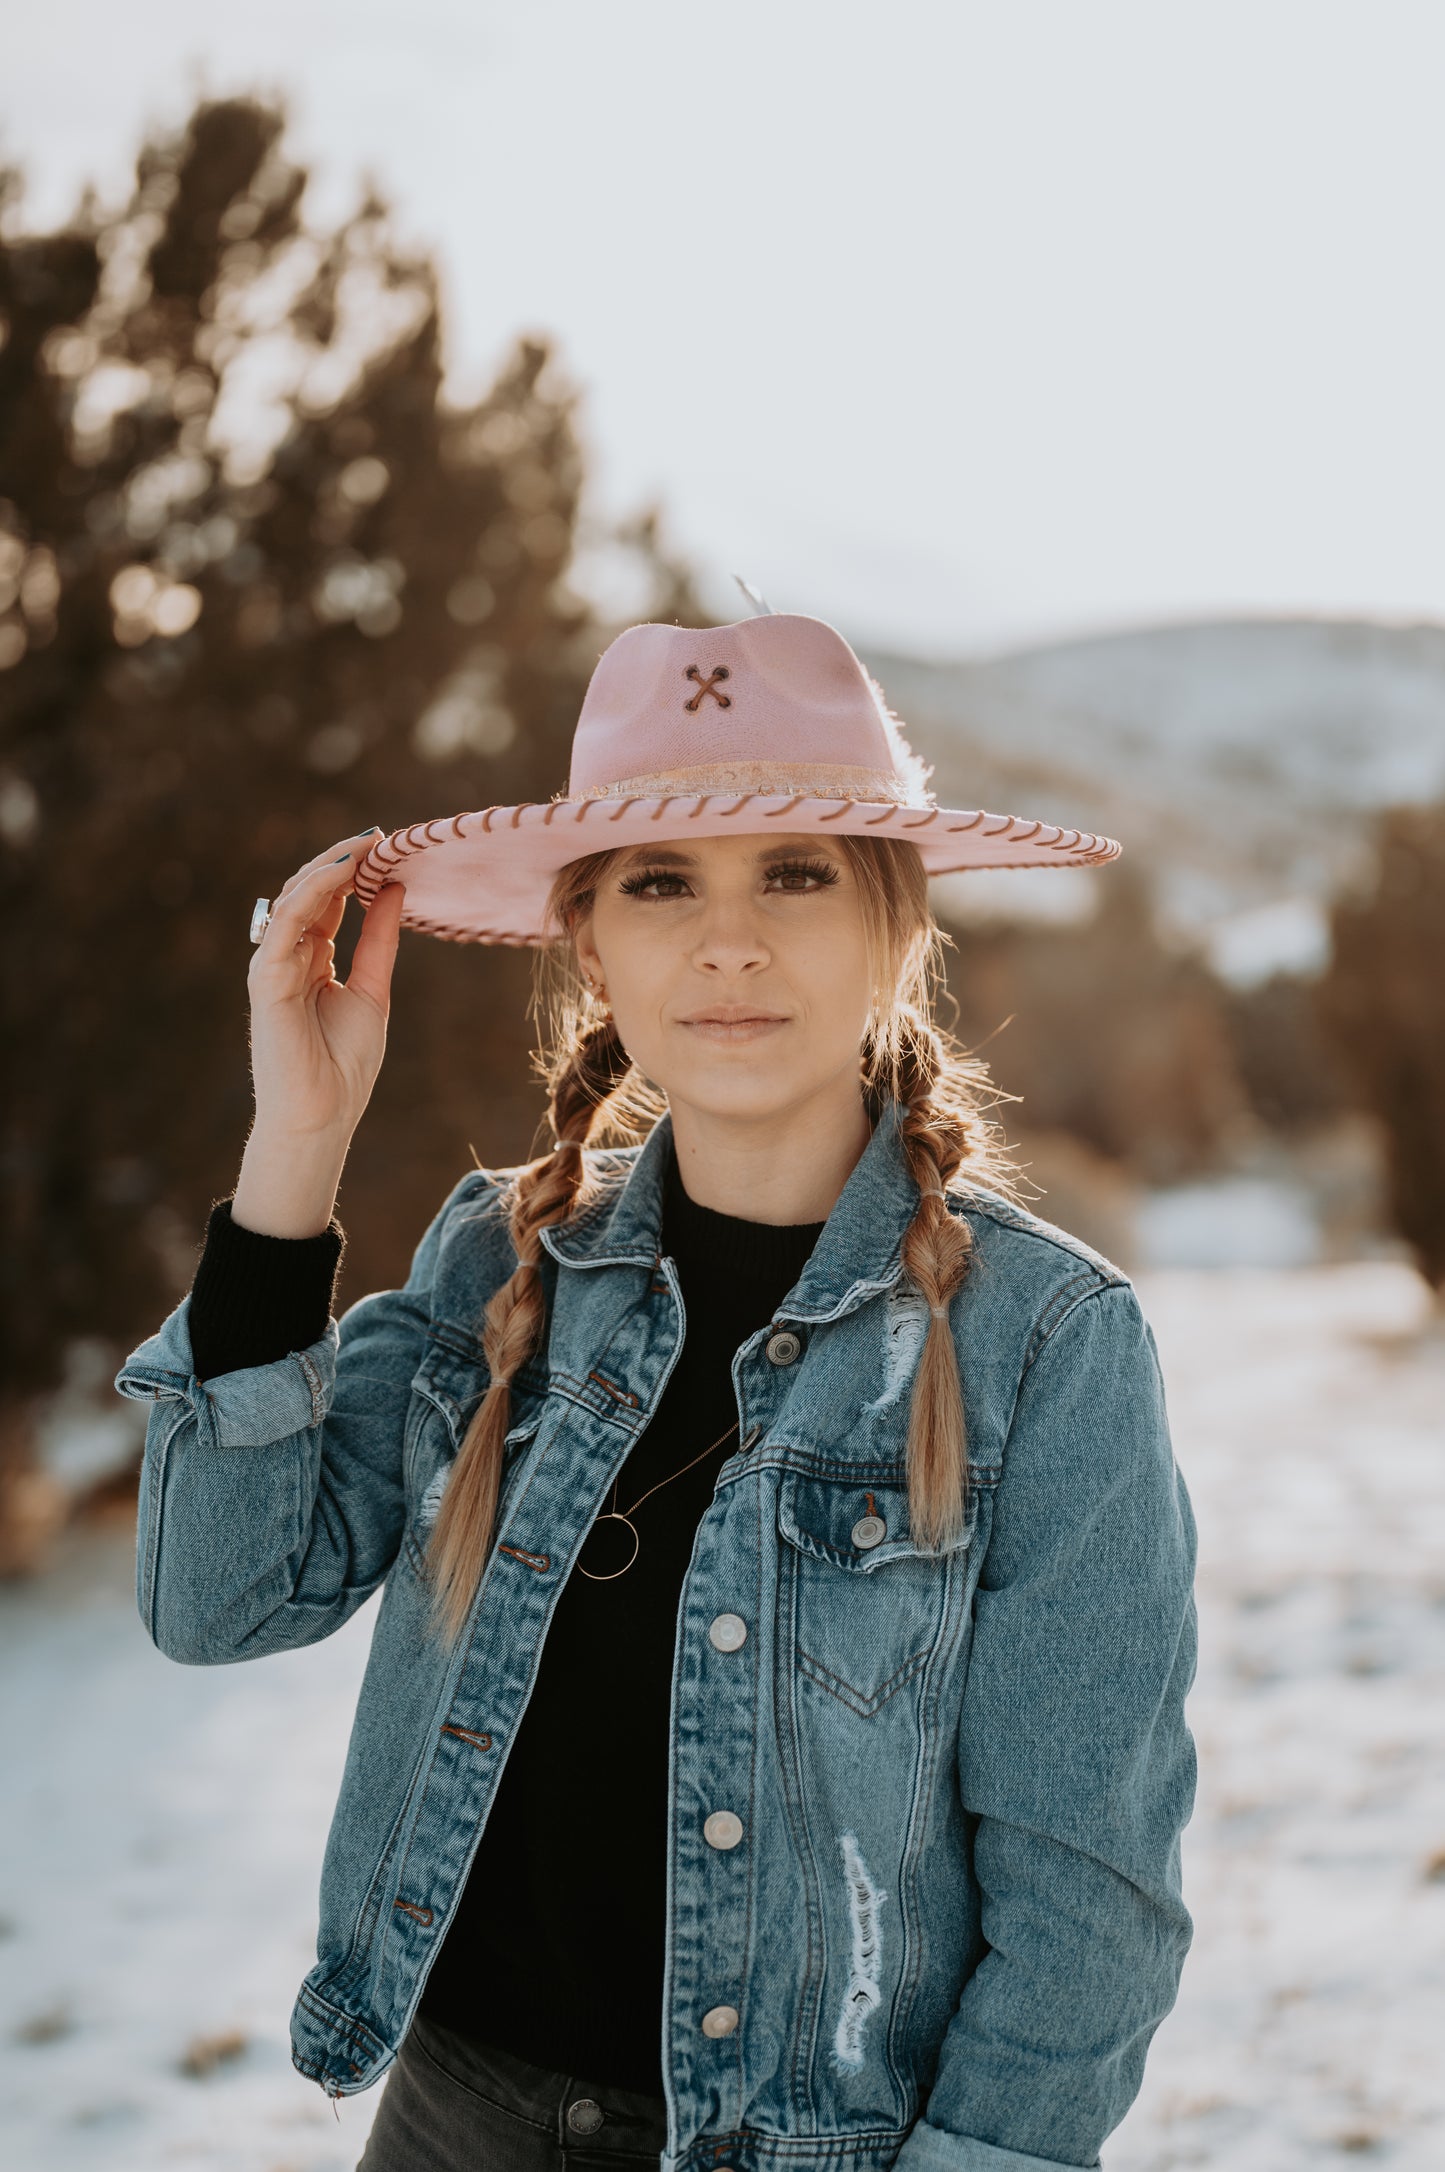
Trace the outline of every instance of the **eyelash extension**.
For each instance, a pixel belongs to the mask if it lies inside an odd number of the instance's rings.
[[[771,875],[803,873],[816,877],[824,888],[838,881],[838,870],[831,862],[818,858],[800,857],[775,863],[769,870]],[[655,882],[667,880],[682,881],[683,877],[676,868],[644,868],[635,871],[619,883],[619,892],[635,896]],[[806,895],[805,890],[786,894]]]

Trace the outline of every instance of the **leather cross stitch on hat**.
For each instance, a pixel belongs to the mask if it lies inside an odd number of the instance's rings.
[[[702,630],[652,622],[630,625],[604,649],[591,675],[575,728],[568,788],[549,801],[490,806],[413,825],[376,840],[356,868],[355,893],[366,907],[393,876],[406,887],[401,924],[449,941],[536,946],[563,932],[544,923],[547,894],[557,871],[569,861],[609,847],[739,832],[827,832],[902,838],[916,847],[931,875],[969,868],[1100,864],[1120,855],[1117,841],[1077,829],[984,810],[940,808],[926,785],[932,768],[912,751],[880,688],[841,633],[820,618],[765,610],[765,615]]]

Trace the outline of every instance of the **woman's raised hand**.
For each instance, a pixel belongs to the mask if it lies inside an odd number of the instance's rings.
[[[288,877],[272,904],[271,919],[249,965],[251,1060],[257,1132],[271,1142],[317,1142],[345,1149],[367,1105],[384,1056],[392,971],[398,945],[404,889],[394,881],[382,888],[365,914],[345,984],[334,973],[335,941],[358,864],[377,832],[373,829],[328,847]]]

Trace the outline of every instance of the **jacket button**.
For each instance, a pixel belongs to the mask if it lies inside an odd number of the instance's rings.
[[[880,1543],[886,1535],[887,1526],[883,1519],[875,1515],[867,1515],[857,1521],[852,1527],[851,1536],[855,1545],[861,1549],[870,1549]]]
[[[702,2018],[701,2027],[705,2036],[716,2038],[727,2036],[735,2031],[739,2022],[739,2010],[729,2005],[721,2005],[708,2010]]]
[[[714,1647],[721,1651],[730,1652],[739,1648],[746,1638],[747,1630],[745,1623],[737,1613],[725,1612],[714,1618],[709,1627],[708,1636]]]
[[[573,2131],[581,2133],[593,2133],[604,2123],[604,2115],[599,2104],[593,2099],[584,2097],[573,2102],[568,2108],[566,2116],[568,2125]]]
[[[731,1849],[739,1843],[743,1835],[742,1823],[735,1813],[728,1811],[719,1811],[710,1814],[704,1823],[703,1832],[708,1844],[717,1849]]]
[[[779,1365],[788,1365],[795,1361],[802,1349],[801,1338],[790,1330],[779,1330],[770,1336],[765,1346],[765,1354],[772,1363]]]

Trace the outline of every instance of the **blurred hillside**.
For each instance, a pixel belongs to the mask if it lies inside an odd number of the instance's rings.
[[[1438,978],[1425,962],[1445,941],[1440,842],[1418,847],[1403,874],[1390,874],[1412,806],[1436,841],[1445,794],[1445,627],[1307,619],[1166,624],[942,664],[872,649],[864,656],[933,772],[929,783],[943,802],[1079,825],[1119,837],[1125,856],[1105,869],[974,870],[935,882],[935,905],[959,945],[951,980],[966,1038],[984,1039],[999,1082],[1023,1097],[1009,1125],[1045,1192],[1034,1205],[1125,1261],[1298,1263],[1408,1247],[1430,1276],[1445,1249],[1445,1191],[1428,1141],[1445,1136],[1445,1090],[1428,1050],[1445,1042]],[[1390,900],[1378,910],[1357,904],[1374,887]]]
[[[1310,618],[1166,624],[943,665],[872,651],[865,658],[935,769],[931,788],[948,804],[1041,816],[1114,835],[1149,876],[1165,923],[1204,937],[1225,976],[1259,981],[1274,967],[1323,962],[1323,920],[1330,895],[1367,860],[1369,817],[1387,805],[1445,796],[1445,627]],[[1020,888],[1012,871],[1000,871],[986,887],[1001,899]],[[1023,878],[1036,891],[1051,877]]]

